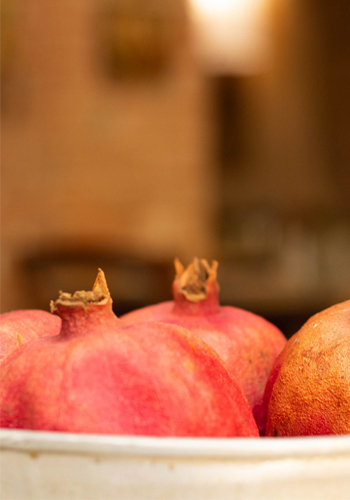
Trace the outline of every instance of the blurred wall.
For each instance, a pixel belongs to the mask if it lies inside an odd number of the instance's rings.
[[[189,50],[184,6],[173,0],[158,2],[160,13],[156,29],[167,29],[165,66],[153,74],[144,74],[142,66],[136,75],[129,74],[127,70],[118,77],[112,77],[103,50],[104,39],[99,35],[109,28],[103,16],[106,2],[72,1],[48,2],[44,0],[8,4],[14,46],[4,79],[3,126],[2,264],[3,310],[27,304],[21,290],[19,262],[44,248],[59,250],[93,247],[103,251],[127,252],[150,259],[172,259],[178,255],[189,259],[195,254],[210,255],[215,245],[212,236],[213,189],[215,178],[207,155],[208,129],[206,122],[206,88]],[[126,22],[135,17],[135,9],[126,15],[122,19]],[[139,16],[147,22],[149,11]]]
[[[68,291],[91,286],[97,266],[105,263],[111,269],[145,269],[171,280],[173,257],[178,256],[186,262],[194,256],[220,259],[219,273],[223,302],[240,305],[272,317],[306,315],[350,295],[349,168],[350,37],[348,27],[349,15],[345,0],[333,5],[325,0],[271,1],[271,58],[264,72],[253,76],[207,75],[193,55],[185,3],[174,0],[154,0],[146,4],[137,0],[27,2],[4,0],[2,9],[3,37],[2,64],[2,311],[23,307],[44,306],[60,286]],[[145,277],[140,303],[162,298],[164,287]],[[116,274],[112,289],[116,295],[125,289],[129,274]],[[219,151],[224,139],[230,148],[224,160]],[[135,285],[129,289],[130,297],[137,292]],[[133,262],[125,265],[125,255]]]

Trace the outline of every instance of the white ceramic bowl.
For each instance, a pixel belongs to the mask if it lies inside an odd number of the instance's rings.
[[[1,469],[1,500],[160,500],[292,500],[303,499],[350,500],[350,436],[296,438],[230,439],[155,438],[149,437],[86,435],[52,432],[4,430],[0,431]]]

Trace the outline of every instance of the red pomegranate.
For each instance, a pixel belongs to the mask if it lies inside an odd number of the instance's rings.
[[[31,340],[46,336],[57,335],[61,327],[61,322],[60,318],[46,311],[40,310],[18,310],[0,314],[0,364],[16,349],[23,344]]]
[[[350,300],[326,309],[311,317],[295,335],[291,337],[277,360],[269,378],[264,397],[267,413],[266,436],[294,436],[340,434],[350,434],[350,343],[349,339],[350,319]]]
[[[217,270],[218,264],[215,260],[210,266],[206,260],[195,258],[186,270],[177,258],[175,261],[176,275],[173,284],[173,300],[150,306],[133,311],[121,317],[124,324],[134,324],[141,321],[154,320],[172,324],[176,324],[187,328],[197,335],[215,350],[226,364],[229,371],[240,384],[251,407],[260,432],[264,433],[264,425],[262,403],[262,399],[265,386],[272,364],[285,345],[286,339],[280,330],[262,317],[237,307],[227,306],[220,306],[218,296],[219,288],[217,280]]]
[[[60,316],[63,325],[58,336],[39,339],[24,345],[2,364],[0,383],[0,423],[2,427],[13,428],[93,433],[165,436],[236,436],[257,437],[258,432],[251,410],[239,386],[231,377],[222,361],[212,349],[186,329],[177,326],[152,323],[124,327],[112,310],[112,302],[103,273],[101,269],[91,292],[60,293],[58,300],[52,304],[52,311]]]

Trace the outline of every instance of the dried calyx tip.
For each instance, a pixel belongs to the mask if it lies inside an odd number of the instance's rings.
[[[175,270],[176,276],[177,278],[181,276],[182,275],[184,271],[184,267],[179,258],[175,258],[174,263]]]
[[[107,282],[103,270],[99,268],[98,271],[97,277],[93,286],[93,292],[97,293],[101,293],[102,295],[109,296],[110,294],[107,284]]]
[[[81,305],[86,308],[89,304],[94,303],[100,303],[111,299],[104,272],[100,269],[98,269],[98,273],[95,282],[91,291],[87,291],[83,290],[77,291],[72,294],[70,293],[60,291],[58,299],[55,301],[51,301],[50,305],[51,313],[55,312],[57,308],[57,304],[63,304],[67,306],[72,305]]]
[[[218,262],[214,260],[210,266],[206,259],[200,259],[195,257],[189,266],[185,269],[179,259],[175,259],[174,264],[175,264],[176,278],[179,284],[180,291],[185,295],[187,299],[196,302],[204,299],[207,295],[208,289],[207,287],[209,280],[215,280],[217,274]]]

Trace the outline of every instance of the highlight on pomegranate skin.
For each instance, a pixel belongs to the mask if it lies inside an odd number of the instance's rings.
[[[272,437],[285,436],[332,435],[350,433],[350,351],[349,333],[350,317],[350,300],[328,308],[311,317],[295,335],[291,337],[277,360],[266,387],[265,402],[267,414],[266,435]]]
[[[258,437],[258,430],[248,403],[239,386],[231,377],[219,356],[203,341],[186,329],[178,326],[152,322],[125,327],[112,311],[112,301],[103,272],[100,269],[92,291],[78,291],[73,294],[61,292],[57,300],[51,304],[51,311],[63,321],[59,335],[34,340],[20,347],[2,364],[0,379],[0,426],[8,428],[87,433],[165,436],[238,437]]]
[[[58,335],[61,327],[61,321],[59,317],[53,315],[49,312],[42,310],[18,310],[0,314],[0,364],[19,347],[29,341],[46,336]]]
[[[164,302],[139,309],[120,317],[124,324],[133,324],[143,321],[155,320],[186,327],[208,344],[217,352],[226,365],[232,376],[239,382],[250,405],[261,435],[265,432],[266,417],[263,407],[263,394],[269,373],[276,358],[282,350],[286,343],[286,339],[282,332],[274,325],[262,317],[251,312],[232,306],[221,306],[219,302],[219,287],[217,279],[218,262],[214,260],[210,266],[206,259],[194,258],[188,267],[184,268],[179,259],[175,259],[175,277],[172,288],[173,292],[173,300]]]

